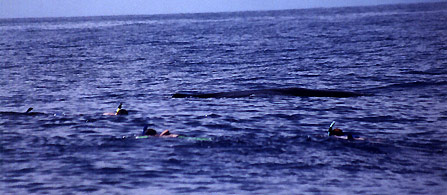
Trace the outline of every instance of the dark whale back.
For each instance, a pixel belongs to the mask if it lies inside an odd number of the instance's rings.
[[[329,90],[317,90],[313,89],[297,88],[287,88],[283,89],[273,89],[279,91],[281,94],[293,96],[312,97],[352,97],[363,96],[363,94],[352,92],[345,91]]]
[[[311,97],[341,97],[339,98],[348,97],[352,97],[363,96],[363,94],[353,92],[332,90],[322,90],[299,88],[278,88],[276,89],[249,90],[239,91],[226,92],[212,93],[176,93],[171,96],[174,98],[186,98],[190,97],[201,98],[236,98],[254,96],[265,96],[280,95],[288,96]]]

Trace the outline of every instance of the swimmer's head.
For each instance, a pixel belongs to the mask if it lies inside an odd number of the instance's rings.
[[[155,136],[157,132],[153,129],[149,129],[147,124],[143,129],[143,135],[154,136]]]
[[[115,114],[118,115],[127,115],[128,113],[128,111],[124,109],[122,109],[122,104],[121,102],[117,109]]]
[[[337,134],[339,133],[343,133],[343,131],[341,129],[337,128],[336,128],[332,131]]]
[[[341,132],[343,131],[339,128],[336,128],[332,131],[337,132]]]
[[[124,109],[119,109],[118,111],[117,109],[116,115],[128,115],[128,111]]]
[[[336,128],[331,131],[329,131],[329,135],[343,136],[342,135],[344,134],[342,130],[338,128]]]

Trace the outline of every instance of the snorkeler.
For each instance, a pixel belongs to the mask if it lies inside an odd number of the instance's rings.
[[[122,104],[121,102],[117,109],[115,113],[105,113],[102,115],[128,115],[128,111],[124,109],[122,109]]]
[[[333,136],[339,138],[350,140],[364,140],[364,138],[354,138],[352,134],[343,132],[341,129],[337,128],[333,129],[332,127],[334,126],[335,122],[336,121],[333,121],[330,126],[328,130],[328,134],[329,136]]]
[[[148,136],[165,137],[177,137],[180,135],[176,134],[172,134],[168,131],[170,130],[164,130],[162,133],[158,134],[157,134],[156,130],[148,128],[147,124],[143,129],[143,131],[142,135],[144,136]]]
[[[140,136],[135,136],[136,139],[142,139],[155,137],[172,138],[177,138],[189,140],[198,141],[210,141],[214,140],[212,138],[202,137],[187,136],[183,135],[175,134],[171,134],[169,130],[165,130],[161,133],[159,134],[158,135],[156,130],[149,128],[148,129],[148,125],[145,125],[142,133]]]
[[[116,115],[128,115],[128,111],[124,109],[122,109],[122,103],[121,102],[119,106],[118,107],[118,108],[116,112]]]

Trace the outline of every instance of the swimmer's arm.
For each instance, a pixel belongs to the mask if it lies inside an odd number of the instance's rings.
[[[180,135],[176,134],[171,134],[169,130],[165,130],[158,136],[163,137],[177,137]]]

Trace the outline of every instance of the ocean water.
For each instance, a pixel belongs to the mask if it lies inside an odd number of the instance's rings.
[[[0,19],[0,89],[1,171],[0,194],[281,194],[447,194],[447,3],[433,3],[323,9],[172,15],[21,19]],[[359,92],[370,95],[348,98],[271,95],[234,98],[172,98],[172,94],[180,92],[205,93],[286,88],[292,87]],[[211,138],[211,141],[173,138],[134,139],[146,124],[160,132],[165,129],[187,136]],[[360,142],[328,137],[326,131],[332,121],[336,121],[335,126],[366,139]],[[114,112],[120,103],[130,112],[128,116],[104,116],[104,112]],[[34,115],[22,114],[32,106]]]

